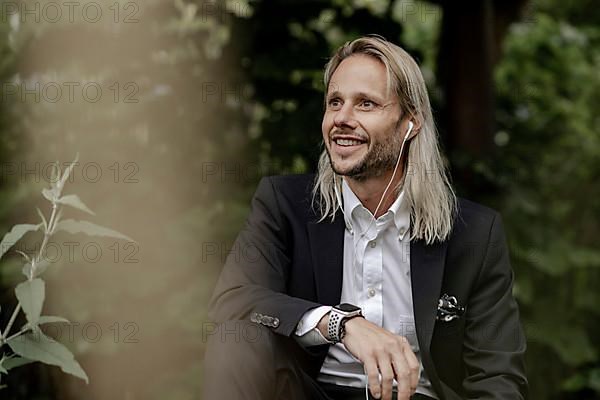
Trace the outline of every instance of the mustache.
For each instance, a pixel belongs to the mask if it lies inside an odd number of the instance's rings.
[[[348,130],[344,129],[336,128],[331,131],[329,135],[329,139],[332,139],[334,136],[339,135],[343,135],[355,137],[365,141],[369,141],[369,137],[367,135],[353,131]]]

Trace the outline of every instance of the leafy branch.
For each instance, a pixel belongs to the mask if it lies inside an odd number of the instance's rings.
[[[61,194],[66,182],[78,160],[77,156],[75,160],[62,172],[58,163],[53,171],[50,188],[43,188],[42,194],[51,204],[50,216],[48,220],[38,207],[37,211],[42,222],[36,224],[17,224],[5,235],[0,243],[0,258],[27,233],[43,230],[44,235],[38,252],[32,255],[16,250],[25,260],[22,272],[27,279],[16,286],[15,293],[18,302],[5,328],[0,330],[0,348],[2,356],[0,360],[0,377],[11,369],[37,361],[60,367],[64,371],[88,382],[88,378],[85,372],[68,349],[43,333],[39,325],[69,321],[61,317],[41,315],[45,297],[45,283],[40,277],[51,263],[42,256],[50,239],[57,231],[65,231],[72,234],[83,233],[88,235],[110,237],[132,241],[129,237],[111,229],[90,222],[68,219],[62,220],[62,211],[64,206],[75,208],[90,214],[95,215],[75,194]],[[10,334],[17,317],[22,310],[28,322],[15,332]],[[12,352],[7,355],[4,349],[7,345]]]

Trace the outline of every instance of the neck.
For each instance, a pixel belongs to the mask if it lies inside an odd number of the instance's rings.
[[[364,207],[366,208],[377,218],[386,213],[397,197],[397,193],[394,189],[398,186],[403,176],[404,171],[401,164],[399,165],[393,180],[386,193],[385,198],[381,201],[382,196],[393,174],[393,170],[390,170],[379,176],[370,178],[363,181],[356,180],[350,177],[344,177],[348,185],[361,202]],[[376,214],[375,212],[380,200],[381,204]]]

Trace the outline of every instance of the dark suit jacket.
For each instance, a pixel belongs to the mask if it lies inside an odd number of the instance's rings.
[[[410,247],[411,279],[416,330],[423,364],[435,390],[442,399],[521,399],[526,397],[527,385],[523,362],[526,344],[519,320],[518,308],[512,294],[513,277],[501,219],[496,211],[460,198],[459,209],[451,237],[446,242],[427,245],[421,241],[412,241]],[[277,334],[291,337],[297,324],[305,312],[320,305],[337,305],[340,300],[342,286],[344,223],[342,213],[338,214],[332,224],[329,219],[320,223],[311,204],[311,193],[314,175],[264,177],[259,184],[246,225],[240,234],[222,272],[211,303],[209,317],[216,322],[251,318],[270,327]],[[304,349],[294,343],[296,355],[308,373],[314,377],[318,374],[328,349],[327,345]],[[449,322],[436,320],[438,300],[444,293],[455,297],[466,309],[464,316]]]

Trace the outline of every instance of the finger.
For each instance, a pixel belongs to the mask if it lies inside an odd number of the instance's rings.
[[[405,338],[403,348],[404,355],[410,372],[410,381],[411,395],[414,393],[418,385],[419,380],[420,376],[420,364],[409,343]]]
[[[379,357],[378,362],[379,371],[381,374],[381,380],[382,400],[391,400],[392,396],[394,373],[390,357],[386,355]]]
[[[398,399],[408,399],[412,393],[410,382],[410,369],[401,343],[393,354],[392,363],[397,383]]]
[[[364,366],[368,381],[368,386],[371,393],[373,397],[379,399],[381,395],[381,391],[379,379],[379,373],[376,362],[374,358],[369,358],[364,361]]]

